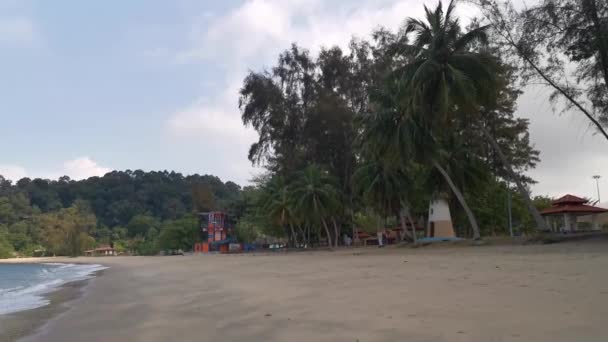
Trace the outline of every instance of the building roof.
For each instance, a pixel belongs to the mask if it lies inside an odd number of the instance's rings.
[[[588,202],[588,200],[580,197],[569,194],[562,196],[562,197],[552,201],[553,206],[554,205],[565,204],[584,204]]]
[[[541,215],[548,215],[562,213],[589,214],[608,212],[608,209],[601,208],[583,204],[576,205],[565,205],[553,206],[541,211]]]
[[[87,252],[92,252],[107,251],[111,251],[115,249],[108,245],[100,245],[100,246],[94,249],[84,251]]]
[[[541,215],[548,215],[564,213],[583,214],[591,214],[608,212],[608,209],[603,208],[590,205],[586,204],[588,200],[574,195],[568,194],[556,200],[552,201],[552,206],[548,208],[541,211]]]

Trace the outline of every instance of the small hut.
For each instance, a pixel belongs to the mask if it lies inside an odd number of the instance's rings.
[[[578,217],[583,216],[591,216],[591,230],[599,230],[600,228],[598,224],[597,215],[608,212],[608,209],[590,205],[588,200],[583,198],[568,194],[556,200],[552,201],[552,206],[542,211],[541,214],[545,219],[551,231],[556,232],[567,232],[569,233],[578,231]]]
[[[87,250],[85,252],[84,250],[85,256],[113,256],[117,255],[116,250],[112,247],[108,245],[102,245],[97,248],[91,250]]]

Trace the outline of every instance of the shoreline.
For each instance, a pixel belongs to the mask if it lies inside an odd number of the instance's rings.
[[[43,328],[51,321],[67,311],[72,307],[71,303],[84,295],[86,288],[90,281],[95,279],[103,275],[104,270],[99,270],[91,273],[90,278],[86,279],[69,281],[46,293],[41,294],[42,297],[49,301],[49,304],[34,308],[16,312],[0,315],[0,341],[17,341],[41,332]],[[27,263],[35,264],[51,262],[66,264],[90,264],[87,262],[68,262],[63,258],[60,262],[54,258],[49,260],[49,258],[24,258],[25,260],[17,262],[4,261],[0,263],[5,264],[23,264]]]

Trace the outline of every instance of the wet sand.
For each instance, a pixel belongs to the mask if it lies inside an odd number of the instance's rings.
[[[82,280],[65,284],[56,290],[44,296],[50,301],[49,305],[33,309],[0,316],[0,342],[11,341],[15,341],[33,333],[52,317],[55,317],[69,309],[69,302],[79,297],[82,293],[82,289],[89,280]]]
[[[82,258],[77,261],[100,263],[111,267],[87,285],[85,295],[70,302],[71,309],[52,320],[34,335],[22,341],[321,341],[552,341],[606,341],[608,337],[608,246],[604,241],[537,246],[493,246],[441,248],[375,248],[322,252],[264,255],[217,255],[195,256]]]

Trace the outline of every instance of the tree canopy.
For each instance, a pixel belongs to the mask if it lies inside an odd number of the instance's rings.
[[[452,192],[467,213],[469,224],[475,238],[489,228],[479,228],[473,212],[466,201],[485,192],[484,184],[494,184],[506,190],[514,182],[522,198],[529,198],[527,186],[534,181],[524,174],[539,161],[539,153],[530,143],[527,120],[513,117],[519,92],[514,84],[516,70],[510,65],[503,63],[496,49],[488,43],[488,26],[475,26],[464,31],[454,13],[454,2],[445,7],[439,2],[435,8],[425,8],[425,19],[409,18],[397,33],[381,28],[374,32],[371,40],[353,39],[348,48],[322,47],[317,57],[295,43],[280,55],[275,66],[267,70],[253,71],[244,79],[239,98],[243,122],[258,131],[259,139],[250,147],[249,160],[266,167],[269,176],[260,189],[263,198],[287,198],[303,191],[314,193],[317,188],[303,172],[312,166],[336,181],[326,183],[327,192],[337,199],[338,204],[320,208],[308,207],[305,221],[295,215],[297,204],[275,200],[273,209],[266,207],[268,217],[277,217],[277,209],[285,220],[273,220],[281,225],[295,225],[294,229],[281,226],[280,230],[296,236],[298,231],[324,233],[328,240],[337,241],[345,225],[354,228],[357,216],[368,215],[370,209],[385,219],[413,210],[414,216],[425,216],[424,202],[437,195]],[[533,217],[538,217],[535,206],[528,205]],[[334,233],[329,234],[329,222],[335,225]],[[280,178],[282,187],[272,186]]]

